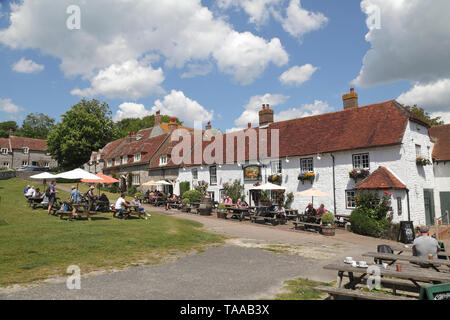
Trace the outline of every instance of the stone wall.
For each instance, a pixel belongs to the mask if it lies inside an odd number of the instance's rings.
[[[1,170],[0,173],[0,180],[5,180],[10,179],[15,177],[15,171],[11,170]]]

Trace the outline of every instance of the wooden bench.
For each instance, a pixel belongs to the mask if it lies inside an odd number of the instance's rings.
[[[350,297],[355,299],[355,300],[359,299],[364,300],[416,300],[418,299],[406,297],[391,295],[381,294],[369,292],[359,291],[361,290],[353,290],[333,287],[319,286],[314,289],[323,292],[330,294],[335,300],[338,297]]]
[[[321,232],[322,228],[322,226],[318,224],[296,221],[297,222],[293,222],[294,226],[294,230],[295,229],[302,227],[306,231],[310,230],[314,230],[316,232]]]
[[[278,218],[274,217],[255,216],[250,216],[250,219],[252,223],[256,223],[258,221],[264,221],[264,223],[268,221],[269,222],[274,226],[278,225]]]

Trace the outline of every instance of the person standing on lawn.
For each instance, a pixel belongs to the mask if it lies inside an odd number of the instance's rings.
[[[52,181],[50,186],[47,190],[46,195],[49,199],[48,211],[48,215],[52,214],[50,212],[53,206],[56,199],[56,195],[57,191],[55,190],[56,182],[57,181]]]
[[[96,199],[96,197],[94,193],[95,186],[91,185],[89,190],[86,195],[88,202],[88,212],[90,212],[93,206]]]

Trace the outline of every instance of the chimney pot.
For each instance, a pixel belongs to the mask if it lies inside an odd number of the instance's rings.
[[[205,128],[206,130],[210,130],[212,128],[211,123],[210,121],[209,121],[206,126]]]
[[[350,88],[350,93],[346,94],[343,95],[343,103],[344,109],[357,108],[358,106],[358,95],[355,91],[354,88]]]
[[[270,109],[269,105],[267,104],[263,104],[263,109],[259,111],[259,125],[262,126],[269,124],[274,122],[274,111]]]
[[[252,123],[250,122],[248,122],[248,128],[250,129],[252,127]]]
[[[161,124],[161,120],[160,111],[161,110],[156,111],[154,124],[155,126],[159,126]]]

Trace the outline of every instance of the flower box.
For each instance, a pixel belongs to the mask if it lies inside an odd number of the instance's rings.
[[[298,176],[298,180],[303,182],[302,183],[304,184],[305,181],[311,181],[311,184],[314,180],[316,175],[314,172],[307,172],[305,173],[300,173]]]
[[[349,177],[355,180],[355,181],[358,179],[364,179],[370,175],[370,170],[362,169],[355,169],[351,171],[349,171]]]
[[[422,166],[431,165],[431,161],[422,157],[417,157],[416,160],[416,164]]]
[[[268,181],[271,183],[279,185],[283,184],[282,183],[282,175],[280,174],[273,174],[268,177]]]

